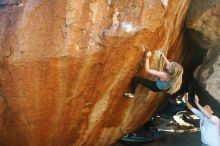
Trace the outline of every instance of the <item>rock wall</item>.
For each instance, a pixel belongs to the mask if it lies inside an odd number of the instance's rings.
[[[207,53],[203,60],[203,63],[198,67],[194,73],[194,77],[204,89],[205,90],[215,99],[220,103],[220,48],[220,30],[219,32],[220,24],[220,1],[216,0],[208,0],[202,1],[196,0],[192,2],[192,3],[187,16],[186,27],[188,28],[189,36],[201,47],[199,48],[208,49]]]
[[[5,146],[70,146],[105,146],[112,143],[126,133],[141,125],[152,116],[159,103],[161,95],[153,93],[139,86],[136,99],[126,99],[121,95],[128,90],[130,81],[133,75],[138,74],[142,76],[143,54],[139,46],[144,45],[154,52],[159,47],[171,60],[178,60],[183,52],[183,35],[182,26],[190,0],[162,0],[95,0],[3,0],[0,4],[0,124],[0,145]],[[158,58],[156,52],[151,61],[151,66],[158,67]]]

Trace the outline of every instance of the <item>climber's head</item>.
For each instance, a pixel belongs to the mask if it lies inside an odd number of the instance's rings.
[[[175,62],[170,62],[170,63],[166,65],[166,68],[170,76],[173,77],[178,76],[183,74],[183,67],[179,64]]]
[[[166,69],[170,75],[171,71],[172,73],[171,66],[172,62],[171,62],[167,64],[166,65]]]
[[[214,112],[210,106],[209,105],[205,105],[204,108],[206,111],[212,115]]]

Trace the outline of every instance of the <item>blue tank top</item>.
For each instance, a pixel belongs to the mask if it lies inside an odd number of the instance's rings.
[[[170,81],[165,81],[157,80],[156,83],[157,87],[161,90],[165,90],[169,89],[172,85],[172,81],[168,80]]]

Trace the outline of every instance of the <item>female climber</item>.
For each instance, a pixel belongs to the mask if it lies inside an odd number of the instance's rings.
[[[150,58],[152,54],[151,51],[146,51],[146,49],[147,48],[143,47],[143,51],[146,52],[145,69],[147,73],[159,78],[155,81],[153,81],[140,77],[136,77],[138,76],[133,77],[131,83],[131,92],[124,93],[124,96],[131,98],[134,98],[135,96],[135,91],[139,83],[140,84],[144,86],[155,92],[159,92],[164,91],[168,93],[169,94],[173,94],[179,90],[181,86],[182,82],[183,67],[179,64],[175,62],[169,62],[168,60],[162,52],[160,54],[165,61],[166,66],[164,71],[159,71],[151,69],[150,70],[149,63],[149,58]]]

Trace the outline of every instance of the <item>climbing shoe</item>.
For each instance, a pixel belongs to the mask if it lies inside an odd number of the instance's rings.
[[[134,94],[130,93],[124,93],[124,96],[131,98],[134,98],[135,97]]]

